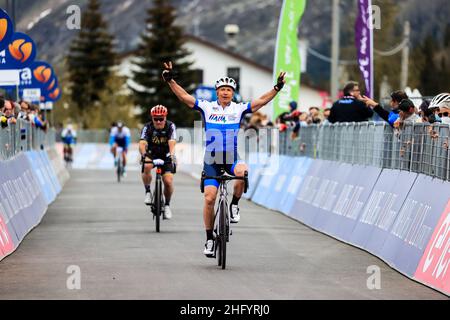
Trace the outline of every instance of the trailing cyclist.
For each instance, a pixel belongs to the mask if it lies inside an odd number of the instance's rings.
[[[122,156],[123,172],[123,176],[126,177],[126,171],[127,157],[126,157],[129,146],[131,142],[131,133],[129,129],[123,123],[123,122],[118,121],[117,126],[111,129],[110,138],[111,153],[113,154],[115,161],[115,166],[117,166],[117,148],[119,147],[123,149]]]
[[[164,197],[165,201],[164,216],[165,219],[172,219],[172,214],[170,204],[171,198],[174,190],[173,183],[173,175],[176,171],[175,144],[176,146],[176,127],[174,123],[167,120],[168,111],[166,107],[161,105],[157,105],[150,110],[152,121],[146,124],[142,130],[139,146],[139,150],[143,161],[150,162],[153,160],[160,159],[164,161],[164,166],[162,170],[164,189]],[[145,164],[144,171],[142,175],[142,179],[145,189],[145,199],[144,201],[146,205],[151,205],[152,200],[151,189],[151,179],[152,181],[151,170],[155,167],[151,163]]]
[[[222,169],[231,176],[243,177],[248,169],[247,165],[238,157],[237,150],[238,133],[241,121],[246,114],[256,112],[272,100],[285,85],[285,72],[280,73],[277,83],[274,88],[257,99],[249,103],[236,103],[232,101],[238,84],[233,78],[223,77],[217,80],[215,87],[218,99],[217,101],[210,102],[203,100],[198,100],[186,92],[173,78],[172,62],[164,63],[164,69],[162,76],[178,99],[190,108],[201,112],[205,123],[206,137],[206,150],[204,160],[204,171],[207,176],[219,176]],[[205,193],[203,213],[207,239],[203,253],[209,258],[214,257],[214,210],[219,184],[217,180],[205,180]],[[241,220],[238,205],[244,191],[244,181],[235,181],[233,199],[230,205],[230,223],[237,223]]]
[[[73,125],[69,124],[62,132],[61,134],[61,138],[64,145],[64,160],[67,162],[72,162],[73,158],[73,147],[76,143],[77,137],[77,132],[74,130]]]

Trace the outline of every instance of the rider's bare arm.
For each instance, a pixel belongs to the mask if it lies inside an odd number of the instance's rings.
[[[251,106],[252,112],[256,112],[257,111],[266,105],[271,101],[273,100],[273,99],[283,87],[286,81],[284,78],[286,73],[285,72],[281,72],[278,78],[278,81],[276,86],[271,90],[263,95],[259,98],[254,100],[251,102]]]
[[[176,140],[169,140],[168,142],[170,155],[173,156],[175,155],[175,152]]]
[[[169,151],[171,156],[174,157],[175,155],[175,149],[177,138],[177,131],[176,126],[173,122],[171,125],[171,134],[168,141]]]
[[[143,140],[142,139],[139,143],[139,151],[141,155],[145,155],[147,151],[147,145],[148,145],[147,141]]]
[[[168,84],[172,91],[177,97],[180,101],[187,105],[189,108],[193,108],[195,104],[196,99],[194,97],[187,93],[185,89],[183,88],[173,80],[172,71],[172,62],[167,62],[169,63],[164,63],[165,70],[163,72],[163,78]]]
[[[174,94],[177,96],[179,100],[185,104],[190,108],[193,108],[195,104],[196,99],[185,91],[181,86],[177,84],[175,80],[172,80],[168,82],[169,86]]]
[[[251,108],[253,113],[257,111],[266,105],[276,96],[278,92],[274,89],[273,89],[269,92],[268,92],[259,98],[252,101],[251,104]]]

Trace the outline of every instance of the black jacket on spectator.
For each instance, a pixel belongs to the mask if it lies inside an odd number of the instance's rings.
[[[328,119],[330,123],[343,122],[361,122],[368,121],[374,114],[371,108],[367,107],[365,103],[354,98],[350,96],[346,96],[334,103],[331,109],[330,115]]]

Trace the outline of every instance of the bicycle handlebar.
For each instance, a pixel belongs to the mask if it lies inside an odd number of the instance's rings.
[[[204,193],[204,184],[205,180],[217,180],[220,182],[230,181],[235,180],[240,180],[244,181],[244,193],[248,193],[247,192],[249,186],[248,177],[248,173],[249,172],[245,171],[244,177],[238,177],[226,175],[225,174],[221,176],[206,176],[205,172],[203,171],[202,173],[200,190],[201,188],[201,193]]]
[[[222,181],[242,180],[246,180],[246,177],[236,177],[224,175],[222,176],[202,176],[203,181],[204,180],[208,180],[212,179]]]

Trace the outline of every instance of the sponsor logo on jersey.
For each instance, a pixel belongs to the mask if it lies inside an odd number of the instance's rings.
[[[211,114],[209,118],[210,121],[220,122],[225,123],[227,122],[227,117],[225,115],[215,114]]]

